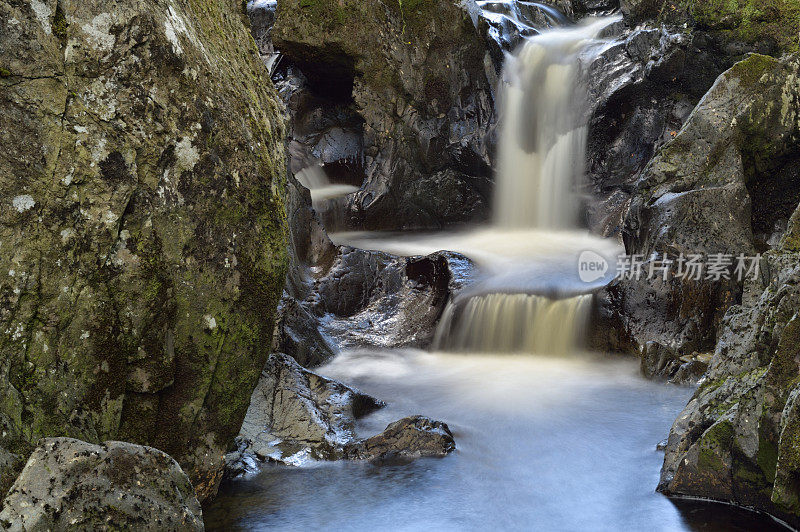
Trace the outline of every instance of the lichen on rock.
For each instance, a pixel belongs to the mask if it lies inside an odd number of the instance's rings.
[[[277,100],[237,1],[172,0],[116,3],[113,8],[100,1],[46,0],[34,3],[0,2],[0,62],[10,74],[0,78],[0,111],[6,119],[0,135],[0,304],[0,445],[26,456],[41,436],[69,436],[92,442],[120,439],[156,446],[178,458],[203,499],[214,494],[221,474],[222,455],[238,431],[270,344],[273,317],[286,272],[284,127]],[[217,327],[208,327],[205,316],[212,316]]]

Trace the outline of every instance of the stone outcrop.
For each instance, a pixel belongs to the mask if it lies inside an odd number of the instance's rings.
[[[647,259],[654,253],[672,260],[697,254],[707,263],[715,253],[752,256],[776,246],[796,205],[800,202],[800,182],[796,177],[798,118],[797,62],[792,60],[785,62],[767,56],[753,55],[725,72],[698,104],[676,136],[650,161],[635,184],[636,190],[626,215],[623,235],[627,252]],[[618,319],[614,328],[623,332],[621,344],[631,341],[635,350],[652,341],[651,349],[672,351],[675,360],[712,351],[721,329],[722,317],[729,306],[742,300],[742,286],[731,264],[730,279],[709,279],[705,272],[697,279],[627,279],[614,282],[602,302],[612,306],[603,319]],[[744,276],[755,274],[750,263]]]
[[[349,459],[356,460],[409,459],[421,457],[444,456],[455,449],[455,442],[446,424],[420,416],[405,418],[389,425],[382,433],[363,440],[357,437],[355,424],[356,420],[384,406],[383,402],[334,380],[323,377],[302,367],[291,357],[281,354],[272,354],[255,391],[240,434],[237,440],[237,449],[226,456],[229,476],[234,476],[258,470],[259,463],[270,460],[291,465],[301,465],[309,461]]]
[[[350,228],[383,229],[434,227],[487,217],[491,170],[490,150],[493,124],[493,101],[490,77],[495,76],[486,52],[486,44],[478,29],[478,9],[474,2],[434,1],[289,0],[279,3],[272,38],[276,47],[303,72],[312,91],[344,105],[351,105],[362,121],[363,179],[359,190],[331,206],[341,224]]]
[[[252,39],[239,0],[129,1],[44,0],[28,2],[0,1],[0,145],[0,430],[0,446],[26,456],[40,437],[65,435],[87,441],[124,440],[155,446],[174,456],[191,478],[202,500],[216,492],[224,452],[237,433],[269,350],[274,314],[286,273],[284,128],[278,102]]]
[[[795,401],[800,373],[798,346],[800,342],[800,264],[798,191],[800,178],[783,182],[781,168],[796,161],[800,119],[800,96],[797,58],[782,61],[755,55],[723,75],[695,115],[700,130],[687,126],[682,133],[695,136],[691,151],[679,156],[676,145],[659,160],[656,175],[665,175],[702,193],[722,187],[746,187],[754,198],[753,227],[763,215],[786,217],[785,231],[776,236],[760,263],[760,275],[746,278],[739,304],[732,306],[724,317],[709,370],[695,395],[673,425],[667,445],[660,489],[668,494],[700,496],[729,501],[771,512],[797,526],[800,522],[800,471],[797,459],[798,438]],[[777,201],[759,208],[754,199],[774,188],[797,209],[787,214],[783,202]],[[750,230],[733,217],[726,222],[733,240]],[[710,208],[705,211],[710,219],[724,220],[722,212]],[[654,180],[654,196],[668,181]],[[701,243],[709,242],[705,233],[694,237]],[[717,206],[726,199],[718,192]],[[684,168],[696,168],[691,175]]]
[[[292,358],[282,354],[272,354],[269,359],[255,390],[237,442],[239,447],[236,452],[226,457],[233,472],[245,469],[249,456],[261,461],[271,460],[297,465],[307,460],[335,460],[343,457],[345,447],[356,438],[355,420],[383,406],[382,402],[336,381],[318,375],[303,368]]]
[[[621,11],[635,24],[645,21],[657,21],[676,26],[683,25],[708,34],[717,45],[735,53],[749,47],[756,46],[761,53],[778,54],[782,51],[797,51],[800,38],[800,6],[792,0],[743,0],[736,2],[722,2],[715,0],[620,0]]]
[[[9,531],[58,530],[90,530],[203,531],[202,510],[191,483],[176,461],[162,452],[152,448],[121,442],[108,442],[96,445],[69,438],[49,438],[42,440],[30,457],[27,464],[0,507],[0,527]]]

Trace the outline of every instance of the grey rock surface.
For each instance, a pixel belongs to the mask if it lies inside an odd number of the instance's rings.
[[[108,442],[96,445],[69,438],[50,438],[41,440],[0,507],[0,528],[11,531],[84,530],[203,531],[202,510],[191,483],[176,461],[158,449],[121,442]]]

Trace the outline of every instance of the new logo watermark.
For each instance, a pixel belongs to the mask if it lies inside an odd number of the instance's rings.
[[[734,279],[741,282],[746,278],[758,278],[760,271],[761,255],[750,256],[718,253],[705,255],[697,254],[680,255],[673,257],[657,253],[649,256],[640,254],[634,255],[622,255],[618,257],[616,267],[616,276],[625,279],[660,278],[665,281],[671,279],[720,281]],[[606,258],[594,251],[586,250],[581,253],[578,259],[578,276],[583,283],[592,283],[605,276],[609,269],[609,264]]]
[[[608,262],[602,255],[590,250],[586,250],[580,254],[578,262],[578,274],[581,281],[585,283],[592,283],[604,277],[609,268]]]

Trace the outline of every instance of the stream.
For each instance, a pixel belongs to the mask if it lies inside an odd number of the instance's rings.
[[[291,467],[267,464],[260,473],[225,484],[204,517],[208,529],[357,530],[482,530],[490,526],[501,530],[767,530],[780,527],[768,518],[718,504],[671,500],[655,492],[664,455],[657,447],[693,393],[693,389],[644,380],[634,358],[580,352],[593,292],[614,277],[614,263],[622,250],[616,241],[600,239],[580,229],[580,183],[585,169],[588,105],[584,61],[604,45],[603,31],[620,18],[611,17],[550,31],[529,39],[505,64],[502,124],[493,219],[486,227],[428,235],[386,235],[363,233],[331,235],[334,243],[410,256],[448,250],[465,254],[475,263],[478,279],[453,297],[444,311],[431,350],[346,350],[316,371],[386,401],[388,406],[358,421],[359,437],[372,437],[396,419],[417,413],[448,423],[458,447],[449,457],[404,463],[334,462]],[[589,251],[609,268],[590,281],[579,277],[579,256]],[[330,184],[312,172],[305,176],[315,199],[326,195]]]
[[[692,388],[653,383],[640,377],[635,360],[584,355],[561,357],[479,354],[463,355],[398,350],[345,352],[318,372],[348,382],[390,404],[359,422],[361,437],[378,433],[390,422],[406,415],[422,413],[447,421],[457,442],[457,452],[443,459],[423,459],[407,464],[377,464],[354,462],[319,463],[299,468],[267,464],[259,474],[224,485],[216,502],[204,512],[208,530],[480,530],[490,526],[502,530],[767,530],[780,528],[769,519],[718,504],[673,501],[655,492],[663,455],[656,447],[692,393]]]

